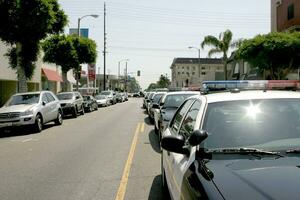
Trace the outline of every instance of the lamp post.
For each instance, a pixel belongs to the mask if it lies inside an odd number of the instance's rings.
[[[118,62],[118,85],[120,85],[120,64],[122,61],[126,61],[126,62],[130,60],[128,59],[123,59],[119,61]]]
[[[91,15],[86,15],[79,18],[78,19],[77,36],[80,37],[80,23],[82,19],[86,17],[91,17],[96,18],[99,16],[95,14],[89,14]],[[82,73],[78,71],[80,70],[78,68],[76,71],[76,91],[78,91],[78,85],[79,77],[79,73]]]
[[[202,69],[201,71],[200,61],[201,59],[200,54],[200,50],[202,49],[195,47],[191,46],[187,47],[190,49],[194,49],[198,50],[198,61],[199,75],[199,79],[202,75],[201,73]]]

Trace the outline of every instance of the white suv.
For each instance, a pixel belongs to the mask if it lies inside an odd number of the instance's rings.
[[[13,95],[1,109],[0,107],[0,128],[6,128],[16,126],[30,125],[35,132],[41,132],[44,124],[53,121],[58,125],[61,125],[63,121],[62,118],[62,112],[59,101],[53,93],[49,91],[42,91],[38,92],[21,93]]]

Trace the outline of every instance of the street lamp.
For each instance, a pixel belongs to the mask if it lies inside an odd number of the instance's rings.
[[[86,15],[79,18],[78,19],[78,23],[77,36],[80,37],[80,23],[82,19],[86,17],[91,17],[96,18],[100,15],[93,14],[89,14],[91,15]],[[78,85],[79,73],[82,73],[78,71],[80,70],[78,68],[76,71],[76,91],[78,91]]]
[[[187,47],[190,49],[194,49],[198,50],[198,62],[199,74],[199,78],[202,76],[201,71],[202,71],[200,65],[200,58],[201,60],[200,54],[200,50],[202,49],[192,46]]]

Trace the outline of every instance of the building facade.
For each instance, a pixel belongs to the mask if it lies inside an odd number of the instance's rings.
[[[220,80],[224,79],[223,61],[219,58],[201,58],[200,60],[197,58],[174,58],[173,62],[171,66],[171,87],[178,87],[199,86],[203,81],[210,80]]]
[[[298,0],[271,0],[271,30],[272,32],[276,31],[281,32],[285,32],[300,31],[300,1]]]

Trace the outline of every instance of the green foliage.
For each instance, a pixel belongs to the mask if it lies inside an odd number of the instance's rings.
[[[24,70],[26,78],[29,79],[32,77],[34,70],[34,64],[37,59],[39,48],[39,42],[50,34],[59,33],[63,31],[63,27],[67,24],[67,18],[63,10],[61,10],[57,0],[0,0],[0,39],[12,46],[8,51],[6,55],[8,56],[12,68],[16,69],[19,65]]]
[[[253,66],[258,67],[262,71],[266,71],[271,79],[283,79],[293,69],[297,69],[300,65],[300,33],[279,33],[275,32],[264,35],[259,35],[251,39],[243,41],[239,49],[237,50],[236,55],[237,58],[246,60],[248,62]]]
[[[42,47],[44,52],[44,58],[43,58],[45,62],[54,63],[61,66],[64,73],[67,73],[71,69],[79,69],[80,64],[87,63],[91,63],[95,62],[97,55],[96,44],[93,40],[81,37],[74,36],[72,35],[68,36],[62,35],[54,35],[46,40],[42,43]]]
[[[147,90],[149,91],[159,88],[168,88],[170,86],[171,82],[166,73],[165,75],[161,74],[158,81],[156,83],[152,83],[148,86]]]
[[[229,48],[234,46],[234,45],[232,41],[232,33],[230,30],[226,30],[225,32],[220,33],[218,38],[214,36],[209,35],[205,37],[203,42],[201,43],[201,47],[203,48],[206,46],[212,46],[213,48],[208,52],[208,56],[210,57],[215,54],[219,53],[223,53],[224,67],[225,79],[227,79],[227,70],[228,52]]]

